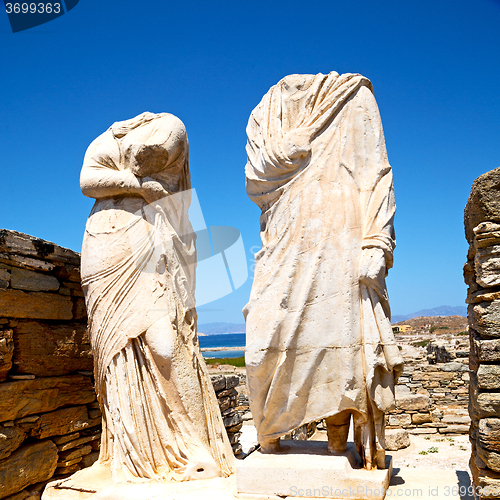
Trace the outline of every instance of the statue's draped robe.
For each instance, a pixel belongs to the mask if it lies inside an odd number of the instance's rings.
[[[230,475],[234,457],[224,428],[214,391],[198,346],[194,300],[196,255],[194,234],[188,219],[190,185],[187,137],[164,170],[155,174],[173,194],[151,205],[140,197],[127,196],[97,199],[87,223],[82,250],[82,281],[87,307],[91,340],[95,362],[96,388],[103,412],[103,432],[100,462],[110,465],[115,480],[184,480],[196,478],[198,471],[215,475]],[[167,121],[174,131],[184,131],[182,123],[172,115],[144,113],[135,119],[115,124],[91,144],[85,156],[84,167],[112,172],[131,168],[126,158],[127,140],[141,143],[157,132],[158,120]],[[160,357],[148,344],[148,331],[159,331],[164,341]]]
[[[382,412],[394,406],[394,383],[402,368],[402,359],[393,338],[385,279],[378,282],[360,281],[359,263],[363,249],[374,247],[384,251],[387,268],[392,266],[392,253],[395,246],[393,223],[395,208],[391,168],[388,162],[380,117],[370,82],[360,75],[331,73],[327,75],[300,75],[302,82],[296,85],[298,74],[287,77],[271,88],[251,114],[247,130],[247,194],[262,209],[261,224],[262,249],[255,255],[255,276],[250,299],[244,310],[247,327],[246,365],[251,410],[260,440],[276,438],[303,424],[334,415],[343,410],[356,410],[368,418],[374,406]]]

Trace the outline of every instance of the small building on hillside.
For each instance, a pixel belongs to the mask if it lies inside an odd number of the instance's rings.
[[[413,330],[411,326],[409,325],[394,325],[396,326],[392,326],[393,332],[396,333],[408,333],[412,331]]]

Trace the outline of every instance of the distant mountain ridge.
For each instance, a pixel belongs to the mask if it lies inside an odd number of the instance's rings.
[[[220,322],[213,322],[215,323],[210,323],[198,325],[198,331],[206,335],[228,334],[235,333],[245,333],[246,329],[246,324],[239,324]]]
[[[425,316],[462,316],[467,317],[467,308],[464,306],[451,306],[443,305],[432,309],[428,309],[420,310],[416,312],[405,315],[393,315],[391,319],[391,323],[397,323],[418,317]]]
[[[419,310],[419,311],[405,315],[393,315],[391,319],[391,323],[397,323],[418,317],[425,316],[467,316],[467,308],[464,306],[451,306],[443,305],[435,308]],[[223,322],[214,322],[212,323],[202,324],[198,325],[198,331],[206,335],[228,334],[235,333],[245,333],[246,329],[246,324],[239,324]]]

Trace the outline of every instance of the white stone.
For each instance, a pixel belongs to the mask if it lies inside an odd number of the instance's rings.
[[[255,426],[249,423],[243,425],[241,429],[241,435],[239,439],[240,445],[241,443],[243,453],[247,454],[255,450],[258,445],[257,432]]]
[[[492,287],[500,284],[500,245],[495,245],[497,246],[480,249],[476,252],[475,262],[475,266],[477,278],[476,280],[478,284],[484,287]]]
[[[392,466],[389,457],[386,469],[368,471],[361,468],[360,459],[351,442],[344,454],[328,454],[326,442],[312,441],[299,441],[287,440],[282,443],[283,452],[275,454],[262,454],[259,450],[237,464],[236,478],[238,494],[273,495],[284,497],[306,497],[366,499],[383,499],[388,486],[392,472]]]
[[[403,393],[398,395],[396,401],[398,408],[405,410],[412,410],[427,411],[430,403],[429,396],[424,394],[407,394]],[[434,392],[432,397],[438,397],[438,392]]]
[[[410,438],[407,430],[401,429],[387,429],[386,432],[386,450],[395,451],[405,448],[410,447]]]
[[[403,385],[399,384],[395,386],[395,392],[396,398],[400,395],[404,395],[412,393],[411,392],[410,388],[405,385]]]
[[[250,406],[261,444],[271,443],[291,430],[306,423],[330,417],[340,418],[341,412],[353,412],[365,438],[362,455],[368,468],[376,447],[383,448],[383,414],[394,406],[394,380],[402,370],[403,361],[392,332],[385,277],[392,264],[395,241],[393,227],[395,208],[391,166],[388,162],[380,117],[370,81],[360,75],[331,73],[327,75],[289,75],[271,88],[251,114],[248,124],[246,179],[248,196],[262,209],[261,226],[262,249],[255,255],[255,277],[249,302],[244,308],[247,332],[246,361]]]
[[[400,426],[411,425],[412,422],[411,415],[407,414],[397,414],[395,415],[389,415],[389,425],[394,426]]]
[[[478,284],[486,288],[496,286],[500,284],[500,242],[498,224],[488,222],[480,224],[473,229],[475,236],[474,241],[474,245],[476,249],[476,253],[474,261],[476,276],[476,280]]]

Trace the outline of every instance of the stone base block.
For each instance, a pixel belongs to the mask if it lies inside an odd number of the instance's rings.
[[[359,457],[352,443],[348,444],[347,452],[340,454],[328,454],[326,443],[318,441],[303,441],[281,440],[282,451],[274,454],[263,454],[258,450],[237,465],[236,479],[238,495],[256,495],[286,497],[313,497],[341,499],[343,498],[356,499],[383,500],[392,474],[392,461],[390,457],[385,458],[387,469],[368,471],[360,468]]]
[[[164,482],[152,481],[113,483],[109,468],[97,463],[92,466],[78,472],[67,478],[54,481],[48,484],[42,496],[42,500],[163,500],[167,499],[178,500],[236,500],[234,476],[227,478],[218,478],[180,482]]]

